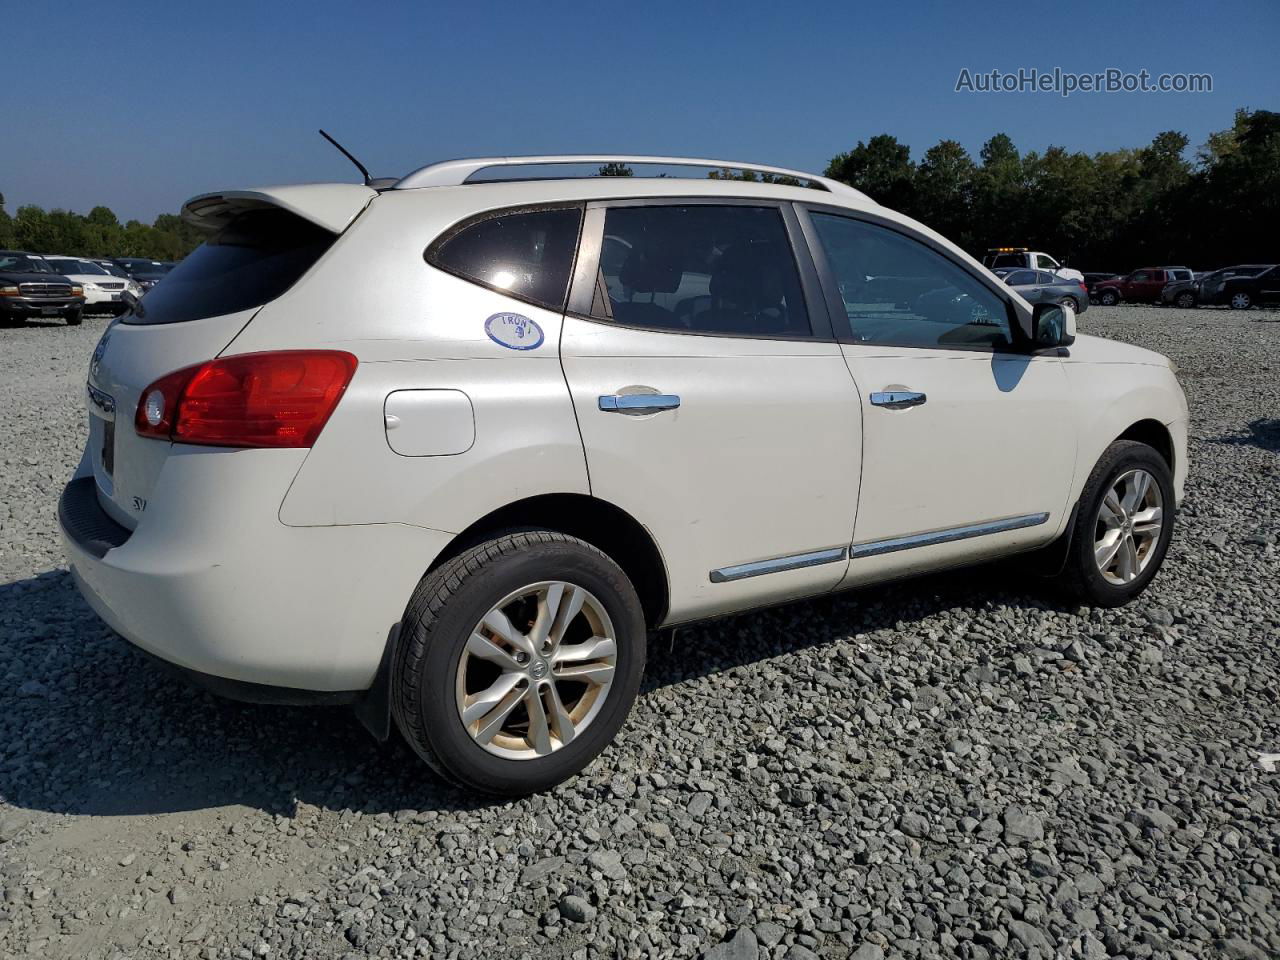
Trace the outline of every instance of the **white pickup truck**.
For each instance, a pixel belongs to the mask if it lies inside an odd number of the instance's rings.
[[[1085,278],[1080,271],[1067,267],[1046,253],[1015,247],[988,248],[982,263],[993,271],[1002,268],[1023,268],[1037,270],[1048,270],[1063,278],[1081,281]]]

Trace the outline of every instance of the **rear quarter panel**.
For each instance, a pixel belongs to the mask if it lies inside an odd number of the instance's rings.
[[[562,314],[517,300],[440,271],[424,262],[424,250],[446,227],[476,211],[475,200],[449,187],[376,198],[328,254],[322,268],[265,308],[228,348],[229,354],[275,349],[328,348],[351,351],[361,361],[348,390],[310,453],[280,508],[281,521],[292,526],[398,522],[456,533],[497,507],[539,493],[589,493],[584,453],[558,354]],[[384,421],[384,404],[390,392],[408,389],[461,390],[472,401],[476,442],[466,451],[452,455],[405,457],[390,449]],[[516,350],[500,345],[486,334],[485,320],[503,311],[517,313],[538,323],[543,339],[534,349]]]

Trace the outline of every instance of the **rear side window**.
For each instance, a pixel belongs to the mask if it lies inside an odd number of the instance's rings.
[[[617,207],[607,210],[592,316],[622,324],[680,332],[766,338],[811,336],[797,265],[780,211],[774,207],[698,205]]]
[[[235,218],[165,275],[163,280],[145,295],[124,322],[134,324],[169,324],[228,314],[258,307],[280,296],[294,284],[336,240],[336,235],[280,208],[250,211]]]
[[[428,248],[425,255],[427,262],[443,270],[507,294],[555,310],[563,310],[581,221],[581,208],[565,208],[498,212],[450,231]]]

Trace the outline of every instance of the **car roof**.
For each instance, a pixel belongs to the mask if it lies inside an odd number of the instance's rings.
[[[562,155],[547,155],[464,158],[436,162],[422,167],[395,182],[392,189],[412,189],[436,186],[455,186],[493,181],[473,179],[480,171],[514,169],[522,167],[603,167],[608,165],[629,167],[693,168],[750,172],[799,180],[829,193],[852,195],[868,200],[865,194],[844,183],[803,171],[746,161],[670,156],[618,154],[566,154]],[[608,178],[597,175],[554,179],[689,179],[680,177],[650,177]],[[696,179],[711,179],[705,176]]]

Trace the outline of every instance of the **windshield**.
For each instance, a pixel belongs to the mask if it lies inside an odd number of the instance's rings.
[[[106,274],[120,278],[128,279],[128,272],[118,265],[110,263],[98,263],[97,265],[101,267]]]
[[[47,262],[57,271],[62,273],[100,275],[108,275],[106,271],[96,264],[85,260],[62,258],[46,258]]]
[[[1004,253],[996,256],[993,261],[992,266],[997,268],[1002,267],[1018,267],[1025,266],[1026,262],[1026,255],[1019,253]]]
[[[23,254],[7,253],[0,253],[0,270],[18,273],[53,273],[51,269],[43,260]]]

